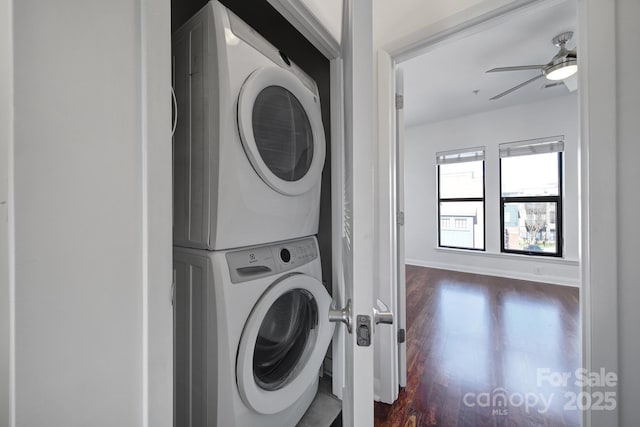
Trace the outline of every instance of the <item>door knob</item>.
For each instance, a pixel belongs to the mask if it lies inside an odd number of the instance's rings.
[[[352,305],[351,303],[351,299],[348,299],[345,307],[342,309],[333,308],[329,310],[329,322],[341,322],[345,324],[348,332],[352,334],[352,316],[351,309]]]
[[[394,319],[394,315],[384,303],[377,298],[377,304],[378,308],[373,307],[373,315],[375,324],[393,324]]]

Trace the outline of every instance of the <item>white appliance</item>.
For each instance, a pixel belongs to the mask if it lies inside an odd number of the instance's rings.
[[[316,234],[318,227],[321,174],[325,158],[325,140],[317,86],[312,79],[241,20],[217,2],[210,2],[173,35],[173,73],[178,115],[174,143],[174,245],[219,250],[308,236]]]
[[[174,267],[176,271],[175,309],[175,426],[253,426],[276,427],[293,426],[299,421],[316,394],[320,369],[334,330],[334,324],[328,321],[330,298],[321,281],[321,266],[315,236],[278,243],[236,250],[211,252],[179,247],[174,247]]]

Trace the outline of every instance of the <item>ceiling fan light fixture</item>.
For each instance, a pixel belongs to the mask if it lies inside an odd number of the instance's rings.
[[[569,77],[577,72],[578,68],[576,59],[567,59],[567,60],[556,64],[544,70],[544,73],[547,79],[555,81],[562,80]]]

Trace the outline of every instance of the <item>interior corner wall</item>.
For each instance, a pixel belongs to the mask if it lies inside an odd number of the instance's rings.
[[[578,165],[578,95],[574,93],[543,101],[495,110],[433,123],[419,125],[407,128],[405,134],[405,208],[406,262],[410,264],[573,286],[579,285]],[[564,244],[563,259],[500,253],[499,194],[499,166],[498,147],[500,143],[546,137],[557,135],[565,135],[563,208]],[[437,190],[435,152],[472,147],[486,146],[485,170],[486,252],[438,249]]]
[[[636,0],[617,0],[616,22],[617,64],[617,108],[618,124],[617,128],[618,166],[617,170],[618,194],[618,284],[619,364],[619,394],[617,398],[620,414],[620,426],[636,425],[640,419],[640,407],[637,403],[640,395],[640,370],[638,366],[640,359],[640,341],[638,337],[638,326],[640,322],[640,311],[637,306],[640,299],[640,270],[638,252],[640,240],[640,228],[638,224],[640,209],[640,192],[638,188],[640,181],[640,145],[638,137],[640,133],[640,80],[637,73],[640,68],[640,27],[637,22],[640,15],[640,3]]]
[[[311,77],[317,83],[320,97],[322,117],[326,139],[326,151],[325,164],[322,174],[322,182],[320,206],[320,219],[318,235],[318,240],[322,264],[323,280],[330,293],[332,288],[332,260],[331,201],[331,160],[330,91],[330,64],[328,59],[323,55],[278,12],[266,1],[243,0],[219,0],[222,4],[234,13],[285,54]],[[172,31],[176,30],[194,14],[207,4],[208,0],[172,0]]]

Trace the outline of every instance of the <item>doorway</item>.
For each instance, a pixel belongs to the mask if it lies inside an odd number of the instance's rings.
[[[506,93],[510,89],[542,73],[534,69],[497,73],[485,73],[492,68],[536,63],[533,57],[538,56],[540,64],[545,64],[558,50],[551,43],[552,38],[568,30],[577,31],[577,2],[556,2],[533,5],[509,12],[435,40],[421,47],[423,54],[403,52],[395,64],[402,72],[404,82],[403,113],[406,125],[403,129],[405,155],[399,159],[399,171],[403,170],[405,206],[401,211],[406,245],[396,251],[405,252],[410,276],[422,275],[436,282],[427,292],[442,293],[442,288],[437,283],[456,282],[462,276],[464,281],[477,282],[479,288],[493,282],[496,288],[518,289],[523,279],[536,289],[536,283],[551,283],[540,290],[564,290],[574,299],[571,309],[575,316],[568,321],[569,331],[554,331],[549,334],[566,334],[573,350],[567,366],[575,370],[580,366],[580,339],[571,328],[580,323],[578,312],[578,290],[580,286],[578,189],[580,185],[579,158],[579,115],[576,76],[565,83],[555,84],[543,78],[534,79],[530,84]],[[565,240],[562,257],[553,258],[534,253],[506,254],[503,250],[504,207],[498,202],[501,197],[501,144],[552,136],[562,135],[565,142],[559,171],[563,184],[557,184],[564,195],[563,220]],[[555,222],[549,220],[543,233],[538,233],[538,240],[522,248],[550,247],[557,241]],[[445,305],[441,299],[422,321],[435,320]],[[407,347],[408,378],[412,376],[412,365],[416,353]],[[468,154],[480,168],[466,167],[460,158]],[[415,289],[407,289],[409,300],[407,314],[411,313],[410,303],[416,300]],[[411,336],[411,324],[415,319],[407,318],[407,342],[419,338]],[[440,159],[449,154],[455,165],[438,165]],[[579,425],[580,414],[573,412],[570,425]],[[510,284],[498,284],[501,280],[490,276],[504,276]],[[439,277],[443,271],[450,271],[450,280]],[[533,382],[527,383],[535,385],[536,368],[532,370]],[[523,208],[521,225],[526,232]],[[470,188],[477,188],[476,194],[467,194]],[[425,418],[437,415],[427,411]],[[499,380],[493,387],[504,387]],[[449,200],[440,193],[448,191]],[[436,406],[447,407],[441,400]],[[474,176],[466,181],[462,176]]]

